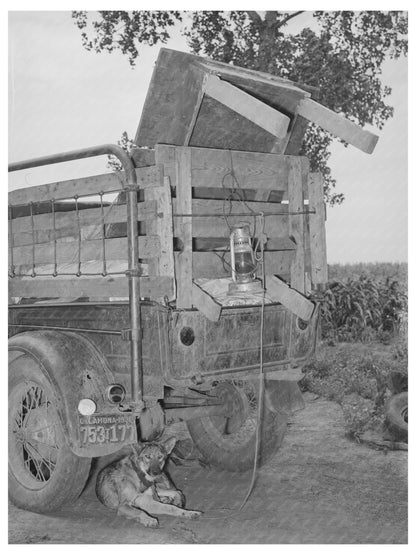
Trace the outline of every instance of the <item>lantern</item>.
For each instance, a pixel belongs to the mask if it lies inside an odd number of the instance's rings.
[[[247,223],[242,223],[232,227],[230,237],[231,268],[233,281],[229,284],[228,295],[232,295],[244,293],[254,293],[261,292],[262,288],[260,280],[256,278],[257,262],[253,250],[251,242],[250,229]]]

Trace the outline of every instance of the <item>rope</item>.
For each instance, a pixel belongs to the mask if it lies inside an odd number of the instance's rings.
[[[264,326],[265,291],[265,275],[264,252],[265,239],[267,242],[267,238],[264,232],[264,217],[261,216],[262,231],[261,232],[261,238],[256,246],[257,250],[259,243],[261,252],[260,257],[256,256],[256,260],[262,264],[262,282],[263,288],[261,310],[260,333],[260,349],[259,372],[259,388],[257,412],[257,421],[255,446],[254,461],[251,480],[247,493],[238,510],[241,511],[248,500],[253,490],[257,476],[258,461],[259,457],[262,427],[262,416],[264,401],[264,384],[263,361]]]

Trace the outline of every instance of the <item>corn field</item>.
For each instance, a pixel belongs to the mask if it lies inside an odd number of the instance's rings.
[[[331,281],[325,295],[325,301],[322,305],[322,337],[339,341],[367,341],[393,334],[398,334],[407,321],[407,294],[397,280],[387,278],[383,281],[379,281],[367,275],[363,275],[356,279],[348,278],[345,282],[339,281]]]

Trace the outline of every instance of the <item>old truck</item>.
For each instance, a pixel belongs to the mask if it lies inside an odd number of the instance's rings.
[[[327,280],[325,241],[325,210],[322,175],[310,173],[308,158],[299,155],[303,135],[310,121],[370,154],[378,138],[313,100],[317,91],[277,77],[162,48],[155,67],[131,154],[110,144],[10,164],[9,171],[23,171],[33,167],[110,154],[118,158],[123,171],[13,190],[9,194],[9,487],[11,502],[26,509],[46,513],[78,497],[89,475],[92,458],[112,454],[134,442],[156,440],[171,422],[185,421],[194,444],[208,463],[229,470],[247,470],[254,462],[258,415],[261,420],[259,463],[266,461],[282,442],[289,414],[303,406],[298,384],[303,366],[314,353],[319,322],[319,298]],[[265,394],[259,408],[260,386]]]

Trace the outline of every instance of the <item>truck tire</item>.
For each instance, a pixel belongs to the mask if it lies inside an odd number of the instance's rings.
[[[9,497],[13,504],[23,509],[41,513],[51,512],[79,497],[88,478],[91,464],[91,458],[76,457],[70,450],[60,415],[60,406],[58,394],[42,368],[48,366],[48,361],[44,359],[40,361],[29,353],[18,349],[16,342],[9,352],[10,359],[9,368]]]
[[[219,397],[232,407],[232,417],[214,416],[204,417],[187,421],[187,426],[192,439],[197,448],[203,456],[205,461],[216,467],[230,471],[238,471],[242,472],[252,468],[254,463],[257,421],[257,402],[258,396],[256,383],[249,381],[234,380],[225,382],[219,382],[210,393]],[[287,426],[287,415],[270,410],[269,404],[263,403],[260,446],[258,464],[262,465],[272,456],[281,445]]]
[[[390,433],[392,434],[396,441],[401,441],[408,442],[408,392],[403,392],[394,395],[389,398],[386,404],[386,425]]]

